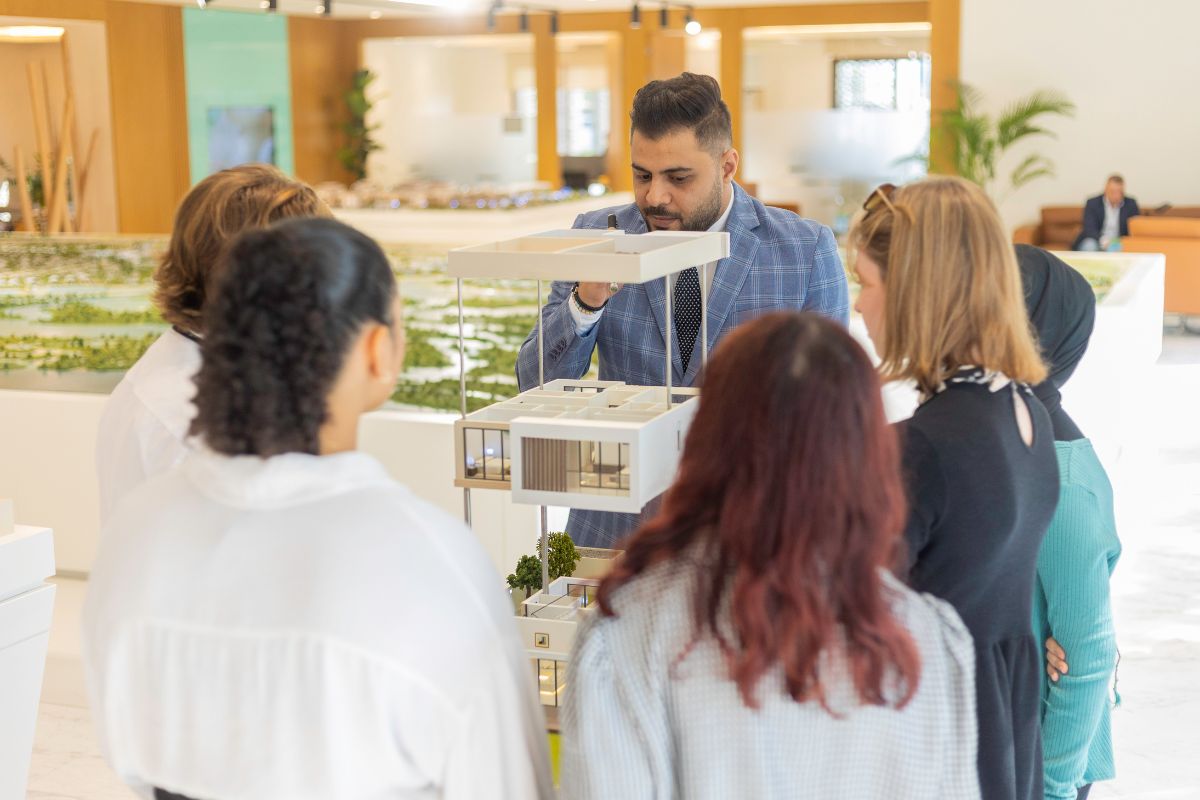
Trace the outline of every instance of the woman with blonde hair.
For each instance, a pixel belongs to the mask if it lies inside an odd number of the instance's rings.
[[[977,186],[957,178],[937,177],[897,189],[887,184],[872,192],[850,238],[862,291],[854,307],[861,313],[881,359],[884,379],[914,381],[921,393],[921,404],[903,427],[903,462],[911,506],[906,530],[908,579],[912,587],[952,603],[974,638],[979,735],[978,770],[984,800],[1041,800],[1043,787],[1038,703],[1041,651],[1029,625],[1038,552],[1058,501],[1059,480],[1053,433],[1047,413],[1028,387],[1044,380],[1047,374],[1027,319],[1017,263],[994,206]]]
[[[126,374],[106,403],[101,421],[96,456],[100,493],[101,523],[107,521],[119,500],[140,483],[177,465],[187,453],[187,430],[195,412],[193,379],[200,366],[200,339],[203,334],[203,312],[221,254],[235,237],[244,230],[264,227],[282,219],[331,215],[311,187],[266,164],[248,164],[216,172],[199,182],[185,197],[177,210],[169,245],[155,272],[154,304],[170,328],[158,338]]]

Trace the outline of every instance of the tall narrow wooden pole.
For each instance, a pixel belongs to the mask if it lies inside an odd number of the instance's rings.
[[[14,150],[14,164],[18,201],[21,207],[21,230],[28,232],[36,232],[36,228],[32,201],[30,196],[24,164],[24,156],[20,147],[16,146]]]
[[[51,203],[47,233],[57,233],[71,230],[71,226],[67,206],[67,164],[70,153],[69,138],[63,135],[57,154],[58,158],[54,170],[55,179],[53,197]],[[64,130],[73,123],[73,103],[69,97],[65,103],[63,118],[63,124]]]
[[[51,150],[48,130],[47,111],[45,107],[45,96],[42,86],[42,78],[33,62],[26,65],[29,84],[42,181],[43,196],[42,200],[43,210],[48,214],[51,206],[53,187],[53,165],[51,161]]]
[[[70,157],[68,161],[70,192],[74,200],[74,214],[73,223],[69,209],[67,214],[68,228],[75,231],[82,230],[84,225],[82,213],[83,205],[82,199],[83,189],[77,162],[81,151],[77,134],[78,118],[70,125],[64,123],[60,138],[62,144],[69,144]],[[60,41],[61,47],[64,89],[67,98],[74,106],[75,98],[67,33],[65,31]]]
[[[87,151],[79,165],[78,182],[75,186],[75,194],[77,229],[81,231],[85,229],[84,215],[86,209],[87,189],[89,185],[89,178],[97,149],[100,135],[100,128],[93,128],[89,141]]]

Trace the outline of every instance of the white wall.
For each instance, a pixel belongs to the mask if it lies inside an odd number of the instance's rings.
[[[1195,0],[1050,0],[962,0],[961,79],[985,93],[991,110],[1040,88],[1062,90],[1078,107],[1075,119],[1055,119],[1049,124],[1059,135],[1020,152],[1040,152],[1056,162],[1058,177],[1034,182],[1002,202],[1001,212],[1010,226],[1036,220],[1041,205],[1079,203],[1102,190],[1105,177],[1115,171],[1125,175],[1128,191],[1144,205],[1200,203],[1200,161],[1195,152],[1200,139],[1200,116],[1196,88],[1200,67],[1200,3]]]
[[[482,46],[477,37],[466,37],[456,43],[454,39],[375,39],[364,42],[364,65],[379,75],[370,93],[377,103],[369,121],[381,125],[376,135],[383,148],[370,157],[368,175],[384,185],[415,179],[445,180],[469,184],[489,182],[516,183],[532,181],[536,176],[536,119],[526,117],[521,132],[504,132],[504,121],[514,113],[514,91],[534,86],[531,36],[497,37],[494,46]]]
[[[840,58],[906,57],[910,51],[927,52],[930,46],[927,32],[900,31],[852,37],[793,35],[786,29],[764,29],[766,36],[748,37],[745,46],[745,70],[742,179],[757,184],[759,197],[765,202],[799,202],[802,215],[828,224],[845,223],[873,186],[885,181],[902,182],[916,175],[915,166],[897,166],[897,161],[922,149],[928,133],[927,112],[833,109],[833,63]]]

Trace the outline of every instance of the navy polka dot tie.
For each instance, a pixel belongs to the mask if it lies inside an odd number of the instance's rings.
[[[693,267],[680,272],[673,293],[673,314],[681,358],[682,372],[686,374],[701,323],[701,293],[697,267]]]

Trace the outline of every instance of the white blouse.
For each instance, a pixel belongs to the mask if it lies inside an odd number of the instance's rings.
[[[106,402],[98,432],[96,458],[100,495],[101,525],[107,520],[123,497],[149,477],[164,473],[182,461],[188,451],[187,432],[195,412],[192,400],[196,388],[192,380],[202,364],[199,345],[173,330],[167,330],[126,374]]]
[[[146,482],[127,497],[107,527],[91,577],[84,621],[84,658],[92,706],[105,755],[120,777],[148,798],[155,786],[197,798],[357,798],[550,798],[552,794],[544,722],[528,657],[520,646],[509,604],[487,554],[463,525],[393,481],[378,462],[363,453],[229,458],[198,448],[176,469]]]

